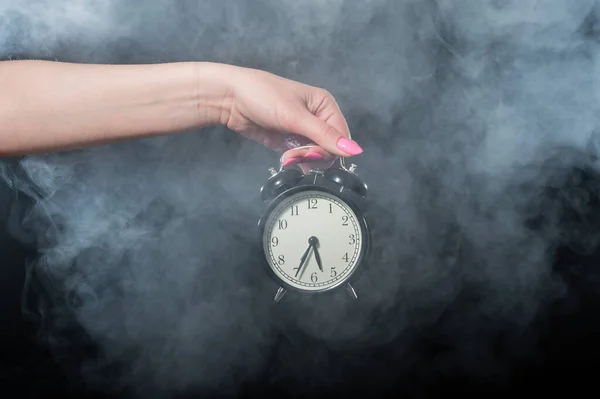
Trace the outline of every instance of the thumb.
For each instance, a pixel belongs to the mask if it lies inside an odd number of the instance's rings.
[[[363,149],[354,141],[350,139],[343,134],[332,125],[308,112],[306,112],[298,122],[297,129],[293,133],[305,136],[324,149],[332,154],[339,156],[345,157],[357,155],[363,152]]]

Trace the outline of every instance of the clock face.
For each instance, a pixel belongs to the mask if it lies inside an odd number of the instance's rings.
[[[338,197],[322,191],[312,190],[299,192],[284,199],[273,209],[266,220],[263,235],[263,246],[270,267],[277,277],[293,287],[304,291],[322,291],[334,288],[345,282],[355,270],[362,255],[364,238],[359,219],[353,210],[342,200]]]

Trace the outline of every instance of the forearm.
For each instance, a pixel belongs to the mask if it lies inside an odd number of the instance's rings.
[[[92,65],[37,61],[0,61],[0,156],[81,148],[86,146],[192,129],[220,123],[229,91],[222,66],[210,63],[180,63],[145,65]]]

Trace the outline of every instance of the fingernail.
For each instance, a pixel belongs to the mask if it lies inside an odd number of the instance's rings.
[[[301,158],[293,157],[285,161],[282,165],[285,166],[289,166],[289,165],[297,163],[300,159]]]
[[[321,154],[317,152],[309,152],[302,157],[308,159],[313,160],[320,160],[324,159],[324,156]]]
[[[357,155],[363,152],[363,150],[357,143],[352,140],[345,138],[340,138],[337,143],[337,147],[341,150],[351,155]]]

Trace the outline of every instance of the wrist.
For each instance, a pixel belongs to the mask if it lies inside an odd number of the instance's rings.
[[[231,65],[208,62],[196,62],[195,67],[197,94],[198,120],[200,125],[227,125],[233,104],[234,100],[233,76],[237,67]]]

